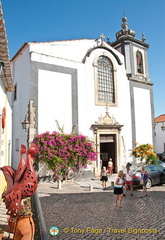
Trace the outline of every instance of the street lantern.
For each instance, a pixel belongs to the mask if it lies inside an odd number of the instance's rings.
[[[22,128],[26,130],[27,129],[29,128],[30,124],[30,122],[26,113],[24,121],[22,123]]]

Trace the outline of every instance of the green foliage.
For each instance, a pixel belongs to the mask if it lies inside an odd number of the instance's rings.
[[[86,137],[80,134],[79,135],[71,134],[67,134],[55,132],[52,133],[46,132],[39,135],[34,139],[34,143],[36,144],[37,148],[37,156],[35,160],[37,163],[41,162],[45,162],[48,166],[48,168],[54,171],[56,179],[59,179],[61,175],[66,179],[68,172],[71,167],[74,172],[81,167],[86,167],[86,165],[91,163],[91,161],[96,161],[96,153],[94,150],[93,143]],[[63,128],[60,128],[62,132],[63,132]]]
[[[155,160],[157,157],[156,153],[154,152],[153,147],[151,144],[142,144],[140,145],[136,144],[136,146],[134,150],[132,150],[132,155],[138,158],[140,158],[141,162],[144,159],[146,159],[148,162],[150,158],[152,161],[156,161]]]
[[[58,120],[55,120],[57,127],[60,133],[63,134],[64,132],[64,124],[63,127],[60,127]]]
[[[158,157],[153,155],[149,155],[148,157],[147,155],[146,162],[147,165],[153,164],[156,165],[160,164],[158,162],[159,158]]]

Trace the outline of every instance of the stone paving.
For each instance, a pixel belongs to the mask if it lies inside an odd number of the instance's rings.
[[[113,188],[110,183],[114,181],[116,176],[109,179],[106,190],[102,189],[100,180],[94,180],[68,181],[62,183],[61,189],[57,189],[57,183],[40,183],[38,187],[38,194],[40,199],[43,212],[48,233],[48,239],[69,240],[83,239],[98,240],[165,240],[165,210],[164,206],[165,196],[165,186],[155,186],[148,190],[148,197],[140,198],[141,189],[135,189],[133,198],[130,195],[130,191],[127,192],[127,196],[123,199],[122,208],[115,207],[114,200]],[[7,231],[7,217],[5,214],[6,210],[3,202],[0,202],[0,226],[4,227]],[[55,236],[50,235],[49,231],[51,226],[56,226],[59,230],[59,234]],[[8,233],[6,232],[3,239],[7,239]]]
[[[48,239],[71,240],[81,239],[100,240],[165,240],[165,210],[164,206],[165,198],[165,186],[155,186],[148,190],[148,197],[140,198],[141,189],[134,189],[134,196],[130,196],[130,191],[127,192],[127,196],[123,199],[122,208],[115,207],[114,200],[113,187],[110,187],[111,183],[114,179],[110,178],[108,182],[108,188],[105,190],[102,189],[100,180],[84,180],[73,182],[63,182],[61,189],[57,189],[57,183],[39,183],[38,192],[43,212],[48,233]],[[49,230],[53,225],[59,228],[59,234],[55,236],[50,235]],[[93,187],[92,191],[89,189]]]
[[[0,201],[0,227],[4,229],[5,232],[4,233],[3,239],[8,239],[9,234],[8,231],[9,230],[8,227],[8,223],[7,218],[8,216],[6,214],[6,207],[3,201],[1,199]],[[10,234],[11,239],[13,238],[13,234]]]

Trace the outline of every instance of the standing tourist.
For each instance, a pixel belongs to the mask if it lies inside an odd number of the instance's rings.
[[[110,158],[108,164],[108,168],[107,168],[109,176],[112,176],[113,170],[113,165],[112,158]]]
[[[131,164],[128,162],[126,166],[125,178],[126,182],[125,180],[124,194],[122,195],[126,196],[126,192],[129,185],[130,188],[131,194],[132,197],[133,195],[133,172],[130,168],[132,164]]]
[[[123,186],[125,181],[124,178],[124,174],[122,170],[120,170],[118,174],[118,178],[117,176],[114,186],[115,201],[116,205],[116,206],[121,207],[121,205],[123,197]]]
[[[100,177],[100,181],[102,181],[102,187],[105,188],[106,188],[106,183],[108,180],[106,167],[104,165],[101,171]]]
[[[149,176],[149,175],[144,166],[143,165],[141,172],[141,182],[143,186],[143,188],[142,193],[140,197],[143,198],[144,196],[148,196],[147,193],[147,188],[146,187]]]

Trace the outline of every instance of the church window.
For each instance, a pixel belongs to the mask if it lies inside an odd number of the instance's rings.
[[[114,83],[113,65],[109,58],[104,56],[100,56],[97,61],[97,83],[98,99],[98,103],[115,103]]]
[[[143,70],[143,60],[142,53],[139,51],[137,51],[136,54],[137,69],[137,72],[143,74],[144,73]]]

